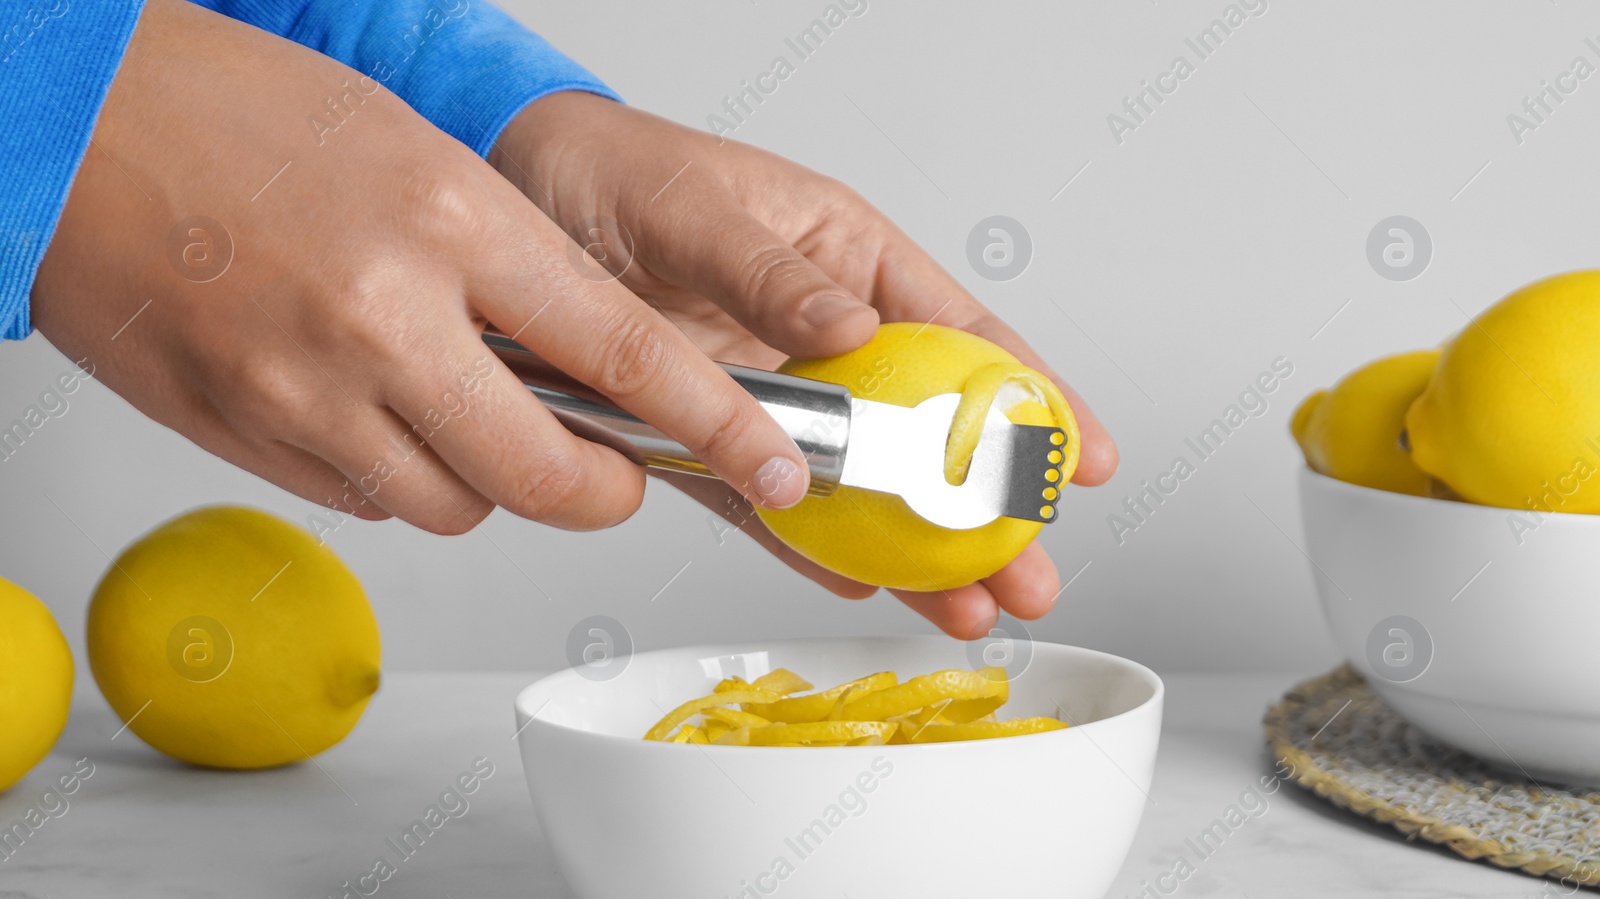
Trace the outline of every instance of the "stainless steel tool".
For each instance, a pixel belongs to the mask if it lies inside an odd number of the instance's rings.
[[[1061,428],[1013,424],[997,409],[990,408],[967,476],[960,486],[945,481],[943,452],[961,394],[936,395],[913,408],[854,398],[844,386],[722,363],[723,370],[752,395],[797,444],[809,463],[811,495],[827,496],[841,485],[900,496],[920,517],[947,528],[968,530],[1004,516],[1046,523],[1054,519],[1060,492],[1061,461],[1066,435]],[[575,435],[616,449],[638,463],[654,468],[713,476],[689,450],[505,336],[485,333],[484,342]]]

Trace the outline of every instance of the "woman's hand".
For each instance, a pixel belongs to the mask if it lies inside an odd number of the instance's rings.
[[[436,129],[373,80],[309,50],[179,0],[150,0],[133,37],[33,289],[34,320],[51,341],[138,408],[219,456],[308,499],[373,519],[394,515],[434,532],[462,533],[498,506],[565,529],[599,528],[627,518],[643,498],[644,474],[620,454],[574,437],[486,350],[479,336],[489,322],[687,446],[754,501],[780,507],[798,502],[807,486],[804,458],[789,437],[680,330],[617,282],[585,278],[569,260],[582,257],[566,234],[469,149]]]
[[[848,351],[869,340],[879,321],[930,321],[967,330],[1007,348],[1026,364],[1050,375],[1065,393],[1079,420],[1084,445],[1074,482],[1093,486],[1109,479],[1117,464],[1116,446],[1085,404],[1019,336],[980,304],[880,212],[840,183],[761,150],[692,130],[592,95],[560,92],[529,105],[503,133],[489,161],[611,270],[590,272],[601,279],[620,272],[620,281],[660,311],[712,359],[771,369],[789,356],[811,357]],[[1060,577],[1043,549],[1035,543],[1007,567],[980,583],[937,594],[893,591],[901,600],[956,637],[986,634],[1002,609],[1019,618],[1038,618],[1052,607]],[[722,485],[708,480],[673,475],[667,479],[713,509],[748,523],[744,530],[792,567],[843,597],[862,598],[876,590],[824,570],[782,545],[752,515],[741,515]]]

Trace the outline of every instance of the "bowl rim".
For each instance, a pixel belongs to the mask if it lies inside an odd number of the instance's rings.
[[[799,751],[813,756],[821,749],[858,754],[913,751],[930,752],[991,751],[996,744],[1003,746],[1014,740],[1066,739],[1065,735],[1138,714],[1148,714],[1150,709],[1164,703],[1165,685],[1160,675],[1145,665],[1115,654],[1073,645],[1032,640],[1034,646],[1112,662],[1152,687],[1151,695],[1131,708],[1096,720],[1052,731],[986,740],[897,745],[820,747],[740,746],[673,743],[599,732],[538,719],[537,714],[543,707],[529,711],[530,697],[554,679],[579,676],[569,667],[548,673],[518,691],[512,707],[518,716],[530,716],[515,737],[522,746],[527,732],[536,729],[573,734],[605,744],[647,747],[642,751],[681,751],[693,749],[717,753],[761,751],[764,755]],[[702,656],[718,656],[760,651],[776,646],[837,641],[887,640],[912,643],[953,641],[948,637],[932,635],[885,634],[875,635],[796,637],[711,644],[692,644],[654,649],[633,654],[639,656],[686,652]]]
[[[1456,510],[1453,514],[1502,517],[1509,513],[1540,515],[1578,527],[1600,527],[1600,514],[1559,512],[1489,505],[1467,501],[1461,501],[1387,491],[1341,480],[1318,472],[1306,465],[1301,465],[1298,470],[1300,482],[1315,485],[1317,489],[1367,496],[1375,501],[1418,508],[1425,504]]]

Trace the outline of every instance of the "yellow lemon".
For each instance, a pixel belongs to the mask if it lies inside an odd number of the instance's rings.
[[[1468,501],[1492,506],[1600,514],[1600,483],[1589,480],[1600,467],[1600,337],[1600,271],[1579,271],[1548,278],[1517,290],[1477,317],[1445,347],[1430,385],[1411,407],[1406,420],[1413,460]]]
[[[376,620],[359,582],[338,557],[304,530],[267,513],[243,507],[216,506],[197,509],[157,527],[124,550],[97,586],[88,611],[88,655],[94,678],[113,709],[143,741],[167,755],[196,764],[222,768],[260,768],[300,761],[335,745],[353,729],[379,682],[380,643]]]
[[[1080,439],[1077,424],[1061,393],[1048,378],[1022,365],[1014,356],[990,342],[957,329],[912,323],[884,324],[867,344],[849,353],[815,360],[790,360],[779,369],[785,373],[843,385],[857,398],[910,407],[934,396],[958,392],[963,396],[945,448],[945,474],[950,483],[961,482],[981,434],[981,424],[991,405],[997,405],[1014,423],[1061,426],[1066,432],[1059,483],[1065,484],[1077,466]],[[948,529],[923,520],[897,496],[842,486],[831,497],[810,496],[786,511],[758,510],[767,527],[793,549],[830,570],[869,584],[923,591],[939,591],[961,586],[993,574],[1017,556],[1038,535],[1041,523],[1005,517],[972,529]]]
[[[1351,372],[1330,390],[1318,390],[1305,399],[1294,414],[1290,428],[1312,470],[1343,481],[1382,490],[1423,496],[1430,495],[1430,477],[1414,464],[1401,442],[1407,409],[1428,384],[1440,354],[1438,350],[1420,350],[1382,358]]]
[[[46,756],[64,729],[68,716],[74,680],[74,666],[69,647],[48,608],[28,591],[0,577],[0,792],[13,785]]]

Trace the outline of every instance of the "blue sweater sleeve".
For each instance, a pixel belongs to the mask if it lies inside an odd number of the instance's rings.
[[[485,0],[192,0],[198,4],[289,39],[338,60],[387,87],[435,125],[486,157],[503,128],[525,105],[549,93],[576,89],[619,99],[605,84]]]
[[[31,4],[9,4],[0,37],[0,229],[0,339],[22,339],[31,331],[29,299],[32,283],[66,201],[73,177],[88,147],[94,124],[141,10],[142,0],[37,0]]]
[[[437,126],[485,157],[508,121],[528,103],[555,91],[581,90],[619,99],[603,82],[484,0],[193,0],[198,4],[294,41],[343,62],[390,89]],[[142,0],[37,0],[0,35],[0,226],[0,339],[21,339],[31,332],[29,293],[79,165],[88,148],[95,121],[142,8]]]

